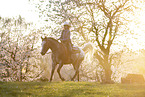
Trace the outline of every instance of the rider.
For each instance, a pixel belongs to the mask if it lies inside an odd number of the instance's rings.
[[[62,31],[61,36],[59,39],[63,44],[64,42],[64,44],[67,48],[69,52],[69,58],[70,58],[72,50],[71,44],[72,45],[70,37],[70,30],[69,30],[71,26],[70,23],[66,22],[65,21],[63,25],[64,27]]]

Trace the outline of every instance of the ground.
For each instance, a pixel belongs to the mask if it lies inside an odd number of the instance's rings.
[[[50,82],[52,83],[48,82],[0,82],[0,97],[145,97],[145,84],[102,84],[94,82]]]

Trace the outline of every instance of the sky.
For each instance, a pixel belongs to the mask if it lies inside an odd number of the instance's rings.
[[[26,21],[31,22],[37,22],[39,18],[38,14],[37,13],[36,11],[35,13],[35,6],[30,4],[31,3],[27,1],[29,0],[0,0],[0,16],[3,17],[8,17],[10,18],[14,17],[18,17],[20,15],[24,18],[25,18]]]

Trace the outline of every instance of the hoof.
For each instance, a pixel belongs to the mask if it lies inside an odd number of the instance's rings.
[[[65,81],[65,79],[63,78],[60,80]]]
[[[49,82],[52,82],[52,79],[50,79]]]

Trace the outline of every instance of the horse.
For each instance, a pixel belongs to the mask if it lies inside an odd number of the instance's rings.
[[[79,69],[80,65],[84,59],[85,54],[83,50],[77,47],[76,47],[78,51],[75,53],[74,54],[72,50],[71,59],[69,62],[67,59],[68,58],[67,49],[63,44],[64,43],[62,43],[55,39],[51,37],[46,37],[45,35],[45,38],[42,38],[41,36],[42,42],[42,44],[41,55],[45,55],[49,48],[50,50],[51,48],[52,54],[51,56],[52,60],[52,67],[50,79],[50,83],[52,80],[52,79],[55,69],[56,65],[59,64],[57,71],[57,72],[59,76],[62,81],[65,81],[65,79],[61,76],[60,71],[63,66],[63,65],[72,64],[75,71],[75,73],[73,77],[71,79],[72,82],[76,77],[77,75],[78,79],[77,79],[79,82]]]

